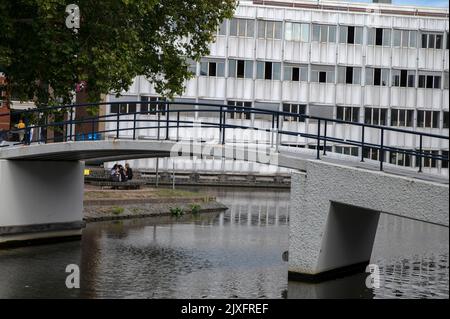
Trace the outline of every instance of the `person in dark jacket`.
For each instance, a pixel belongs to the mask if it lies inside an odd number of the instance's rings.
[[[133,172],[129,164],[127,162],[125,165],[125,169],[126,175],[128,180],[132,180],[133,176]]]

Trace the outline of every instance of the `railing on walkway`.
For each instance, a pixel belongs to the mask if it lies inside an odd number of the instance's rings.
[[[316,141],[316,156],[319,160],[321,151],[326,156],[327,148],[327,143],[336,143],[361,148],[361,161],[364,161],[364,148],[371,148],[379,151],[379,169],[383,171],[384,156],[386,151],[415,156],[419,171],[421,173],[424,159],[429,159],[448,163],[448,156],[433,154],[424,149],[424,138],[449,142],[449,137],[445,136],[390,127],[320,117],[281,111],[266,110],[259,108],[201,103],[161,101],[120,101],[116,102],[90,103],[72,105],[66,105],[26,110],[14,113],[17,117],[23,118],[28,124],[25,131],[29,133],[33,129],[44,132],[49,129],[54,131],[61,130],[63,134],[57,138],[48,138],[47,134],[41,134],[35,141],[41,143],[92,140],[97,140],[107,133],[114,133],[116,139],[120,138],[120,132],[131,131],[133,140],[137,138],[137,131],[147,129],[157,129],[157,139],[170,140],[169,129],[177,129],[176,140],[179,141],[179,128],[193,128],[198,126],[198,121],[181,119],[179,114],[188,113],[219,113],[218,122],[201,122],[201,128],[217,128],[219,132],[220,143],[225,144],[226,138],[226,129],[246,129],[259,130],[275,134],[274,146],[278,148],[282,135],[293,136],[299,136]],[[228,113],[255,114],[267,116],[271,119],[271,129],[226,123]],[[410,136],[417,136],[420,144],[414,149],[408,149],[387,145],[385,140],[386,132],[395,132]],[[282,127],[283,117],[287,117],[304,120],[308,119],[317,122],[317,132],[313,133],[285,130]],[[331,123],[343,124],[359,128],[361,133],[360,139],[347,139],[329,135],[326,125]],[[80,119],[75,119],[75,113],[78,108],[99,107],[105,105],[117,105],[117,113],[91,116]],[[137,105],[145,105],[148,110],[120,113],[120,104],[134,105],[137,111]],[[378,130],[379,143],[369,143],[365,139],[367,129],[373,129]],[[90,132],[81,134],[75,132],[74,125],[90,125]],[[98,125],[102,123],[115,123],[115,129],[98,130]],[[55,116],[50,115],[56,110],[61,118],[61,113],[64,120],[55,120]],[[121,123],[133,121],[133,127],[121,127]],[[23,141],[11,145],[28,144],[29,140],[25,137]],[[22,131],[15,128],[5,133],[12,134]],[[176,105],[192,107],[185,109],[175,109]],[[0,117],[9,115],[13,113],[0,113]],[[141,116],[150,114],[155,116],[152,118]],[[156,126],[149,125],[156,122]],[[12,144],[0,146],[7,147]],[[165,132],[163,138],[161,132]]]

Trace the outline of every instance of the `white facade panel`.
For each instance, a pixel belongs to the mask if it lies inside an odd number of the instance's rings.
[[[198,93],[199,97],[204,98],[216,98],[225,99],[226,93],[225,86],[226,88],[226,82],[225,78],[217,77],[213,77],[199,76],[198,79]]]
[[[217,36],[215,41],[214,42],[210,44],[209,49],[210,47],[210,54],[211,56],[220,57],[225,57],[227,52],[227,38],[224,36]]]
[[[392,67],[412,69],[416,69],[417,67],[417,49],[401,48],[393,48],[392,51]]]
[[[255,99],[261,100],[274,101],[280,101],[281,99],[281,81],[256,80],[255,83]]]
[[[284,101],[294,101],[298,103],[304,103],[304,104],[308,103],[308,92],[309,86],[307,83],[303,82],[283,81],[282,86],[282,90],[283,94],[282,99]]]
[[[257,39],[257,43],[256,56],[257,59],[274,60],[281,60],[282,58],[282,52],[281,48],[282,46],[282,41],[280,40],[271,40]]]
[[[309,52],[309,48],[310,44],[305,42],[287,41],[285,41],[284,55],[284,60],[287,61],[293,62],[308,63],[310,59]]]
[[[309,94],[311,103],[326,104],[334,104],[335,98],[335,91],[334,84],[322,83],[311,83],[310,86],[310,90]]]
[[[253,80],[249,79],[228,78],[227,81],[227,97],[230,99],[237,99],[252,100],[253,98],[253,88],[254,90]]]
[[[238,57],[246,59],[254,59],[254,44],[255,40],[252,38],[246,38],[234,37],[230,36],[228,40],[228,56],[231,57]]]

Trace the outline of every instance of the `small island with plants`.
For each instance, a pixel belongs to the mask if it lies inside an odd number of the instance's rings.
[[[215,197],[205,193],[162,188],[146,188],[139,190],[113,190],[90,187],[85,189],[84,198],[84,221],[89,222],[125,219],[150,217],[159,216],[170,216],[178,218],[188,214],[196,215],[201,213],[214,212],[219,212],[227,209],[226,206],[216,201]]]

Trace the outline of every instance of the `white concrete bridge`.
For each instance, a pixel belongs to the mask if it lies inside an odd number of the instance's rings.
[[[448,179],[438,176],[426,175],[393,167],[381,172],[377,170],[377,164],[356,161],[350,157],[338,157],[330,153],[317,161],[314,151],[281,147],[277,153],[274,149],[258,149],[249,145],[209,144],[207,151],[215,156],[240,153],[245,159],[265,164],[269,162],[292,170],[290,225],[289,268],[291,278],[308,279],[350,266],[363,265],[369,261],[378,221],[379,213],[386,213],[445,226],[449,225],[448,198]],[[116,160],[157,157],[177,156],[182,149],[185,156],[207,156],[203,147],[199,154],[192,142],[113,140],[41,144],[11,147],[0,151],[0,242],[4,242],[77,235],[82,227],[82,217],[84,180],[83,176],[84,160]]]
[[[159,140],[136,139],[136,131],[143,127],[137,124],[138,117],[135,113],[133,127],[121,128],[121,114],[86,120],[87,124],[102,121],[115,121],[114,139],[95,141],[73,141],[72,126],[81,122],[71,119],[62,122],[46,124],[65,128],[67,142],[43,144],[19,145],[0,148],[0,244],[80,235],[83,223],[84,160],[112,161],[158,157],[194,156],[235,159],[288,168],[292,172],[291,185],[289,264],[290,278],[315,279],[355,267],[365,266],[370,258],[380,212],[449,227],[449,189],[448,177],[430,175],[384,163],[382,155],[379,161],[360,161],[359,158],[326,152],[326,143],[340,142],[363,148],[368,146],[379,149],[381,154],[387,149],[418,157],[420,165],[424,158],[449,162],[447,158],[428,154],[421,146],[424,139],[438,139],[448,143],[448,137],[328,119],[317,118],[283,112],[269,112],[252,108],[244,112],[261,112],[272,117],[272,129],[263,131],[273,136],[266,142],[233,143],[226,139],[225,129],[259,129],[226,124],[226,110],[223,106],[213,105],[220,110],[219,123],[206,123],[207,127],[219,129],[220,141],[209,141],[183,140],[178,133],[178,127],[193,127],[194,123],[180,121],[180,113],[194,110],[175,110],[171,118],[169,106],[160,112],[168,113],[163,122],[158,116],[156,120]],[[360,126],[363,132],[366,126],[380,131],[380,144],[367,144],[363,134],[360,141],[342,139],[327,135],[327,121]],[[281,116],[302,116],[319,121],[317,134],[284,131],[278,125]],[[417,135],[420,142],[419,150],[403,150],[383,143],[383,135],[389,129],[397,133]],[[285,146],[279,143],[281,134],[300,135],[317,140],[316,150]],[[119,134],[123,130],[132,130],[133,138],[125,139]],[[170,130],[177,130],[176,139],[171,139]],[[322,120],[324,131],[319,127]],[[77,106],[67,106],[70,110]]]

